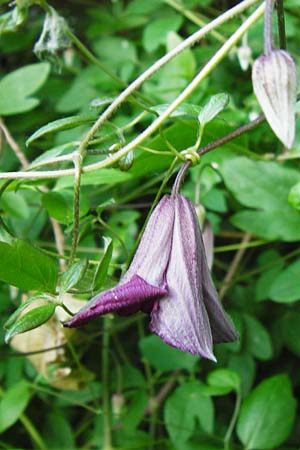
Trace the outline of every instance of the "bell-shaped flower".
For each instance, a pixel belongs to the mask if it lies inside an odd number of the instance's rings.
[[[262,55],[256,59],[253,65],[252,74],[253,88],[258,101],[270,126],[274,132],[287,148],[291,148],[293,144],[295,133],[295,115],[297,76],[295,63],[289,53],[284,50],[272,50],[268,55]]]
[[[116,310],[122,315],[131,314],[141,310],[151,313],[150,329],[168,344],[179,349],[214,360],[213,349],[213,342],[228,342],[236,339],[237,335],[230,321],[226,316],[220,303],[210,275],[206,260],[204,246],[195,209],[191,202],[181,195],[173,197],[165,195],[154,210],[149,220],[134,258],[127,272],[116,287],[97,295],[84,306],[65,326],[75,327],[84,323],[92,317]]]

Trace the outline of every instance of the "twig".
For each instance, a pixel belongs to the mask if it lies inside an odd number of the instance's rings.
[[[158,408],[162,403],[169,393],[172,390],[176,383],[178,376],[180,373],[180,371],[175,371],[168,380],[163,386],[158,393],[154,398],[150,400],[144,411],[144,416],[152,414],[153,410]]]
[[[3,119],[0,118],[0,128],[2,131],[7,142],[12,149],[19,160],[22,166],[22,168],[27,168],[29,164],[29,162],[27,158],[18,144],[14,139],[10,133],[3,120]]]
[[[230,282],[233,277],[246,250],[246,246],[249,242],[251,239],[252,235],[249,233],[245,233],[245,234],[241,242],[241,246],[237,252],[236,253],[229,267],[229,269],[224,279],[221,287],[219,293],[219,297],[221,301],[224,297],[229,287]]]

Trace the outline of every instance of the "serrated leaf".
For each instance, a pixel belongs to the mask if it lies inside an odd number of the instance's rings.
[[[292,387],[289,378],[285,375],[276,375],[265,380],[256,387],[245,400],[241,409],[237,425],[237,433],[244,446],[249,449],[276,449],[285,441],[289,434],[293,425],[295,414],[296,403],[292,393]]]
[[[51,318],[55,311],[56,305],[49,302],[48,304],[36,307],[37,308],[32,309],[19,318],[14,323],[9,329],[5,335],[5,342],[8,343],[12,338],[14,336],[18,334],[26,332],[38,327],[47,321]]]
[[[12,72],[5,76],[0,81],[0,115],[6,116],[7,115],[12,115],[25,112],[31,110],[39,104],[39,99],[30,97],[45,83],[50,71],[50,65],[47,63],[38,63],[25,66]]]
[[[28,384],[26,381],[22,380],[12,387],[3,393],[0,402],[0,433],[2,433],[13,425],[19,419],[23,412],[26,408],[29,402],[30,398],[30,389]]]
[[[38,290],[38,291],[54,293],[55,291],[58,274],[58,270],[55,261],[39,249],[22,240],[14,240],[11,245],[6,243],[0,242],[0,259],[2,262],[0,266],[0,280],[24,290]]]
[[[107,275],[109,264],[111,260],[112,256],[113,248],[113,242],[111,239],[105,238],[105,252],[103,256],[96,269],[93,282],[93,290],[95,291],[99,290],[102,286],[105,279]]]
[[[229,95],[225,93],[221,93],[215,95],[211,97],[204,107],[202,107],[198,116],[199,121],[202,126],[213,120],[217,115],[225,109],[229,102]]]
[[[83,277],[85,273],[88,266],[88,262],[87,259],[84,259],[77,262],[76,262],[64,272],[61,278],[61,293],[62,293],[66,292],[77,284]]]
[[[95,121],[95,115],[75,115],[56,120],[48,123],[40,128],[29,137],[26,141],[26,146],[28,146],[33,142],[38,139],[49,135],[57,132],[69,129],[85,124]]]

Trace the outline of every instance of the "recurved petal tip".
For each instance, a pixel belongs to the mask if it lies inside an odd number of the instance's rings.
[[[256,59],[253,65],[252,74],[253,88],[258,101],[264,113],[269,124],[277,136],[287,148],[291,148],[293,144],[295,133],[295,114],[297,79],[296,67],[292,57],[286,50],[274,50],[268,55],[262,55]]]
[[[135,275],[126,283],[120,284],[112,289],[99,294],[92,299],[70,320],[64,323],[64,327],[76,327],[84,324],[94,317],[107,313],[116,311],[126,315],[128,314],[132,314],[138,311],[146,304],[167,294],[168,291],[166,287],[157,287],[147,283],[144,279],[137,275]]]

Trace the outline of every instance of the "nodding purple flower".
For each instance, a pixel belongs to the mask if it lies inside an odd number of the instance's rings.
[[[124,315],[131,314],[141,310],[151,314],[150,329],[171,346],[216,361],[213,352],[213,342],[229,342],[237,339],[237,335],[230,320],[226,316],[220,303],[208,269],[203,242],[195,209],[191,202],[181,195],[171,196],[165,195],[157,205],[149,220],[131,265],[117,286],[97,295],[91,300],[69,321],[63,324],[68,327],[76,327],[86,322],[92,317],[114,311]]]

